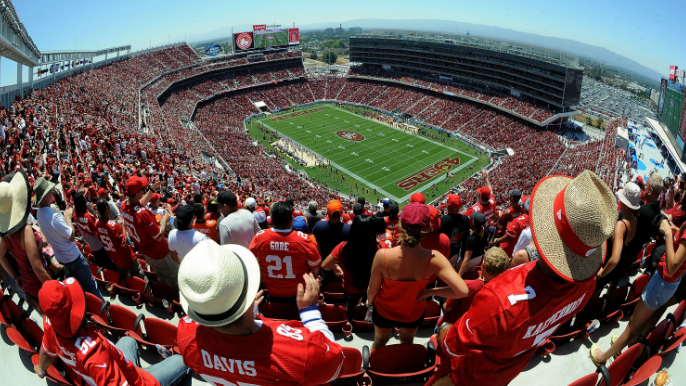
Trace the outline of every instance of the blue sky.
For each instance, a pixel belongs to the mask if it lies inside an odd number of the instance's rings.
[[[245,2],[210,0],[194,2],[171,0],[72,1],[68,2],[15,0],[14,5],[27,30],[40,50],[96,49],[131,43],[134,50],[164,44],[168,41],[182,41],[186,33],[191,41],[193,36],[233,26],[270,23],[303,25],[313,23],[330,22],[334,23],[363,18],[406,19],[443,19],[510,28],[519,31],[570,39],[603,47],[634,60],[663,74],[667,73],[671,63],[686,68],[685,22],[686,0],[634,1],[598,0],[592,1],[582,0],[559,2],[540,0],[518,1],[450,1],[436,0],[428,2],[399,0],[327,2],[323,1],[253,1]],[[16,84],[16,65],[3,57],[1,85]]]

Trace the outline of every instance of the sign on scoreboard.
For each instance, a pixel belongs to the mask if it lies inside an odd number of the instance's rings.
[[[254,48],[254,38],[253,32],[243,32],[234,34],[234,51],[237,52],[247,50]]]
[[[290,28],[288,31],[288,44],[291,45],[298,45],[299,43],[299,29],[297,28]]]
[[[253,25],[253,31],[261,31],[266,30],[266,24],[261,24],[263,25]]]

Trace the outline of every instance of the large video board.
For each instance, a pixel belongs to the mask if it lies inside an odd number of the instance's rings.
[[[272,47],[287,46],[289,42],[288,29],[275,29],[271,30],[253,31],[254,43],[254,49],[262,49]]]
[[[661,119],[667,127],[669,132],[673,135],[677,142],[679,148],[683,148],[686,138],[684,138],[684,133],[679,130],[682,117],[682,113],[684,104],[684,97],[685,89],[684,85],[679,83],[668,80],[664,91],[663,98],[658,105],[662,107],[662,110],[660,116]]]

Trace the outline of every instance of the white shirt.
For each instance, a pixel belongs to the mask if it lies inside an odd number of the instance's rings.
[[[37,213],[37,217],[40,229],[43,234],[52,247],[54,252],[55,257],[59,262],[64,264],[72,262],[80,257],[81,255],[75,242],[69,240],[74,232],[72,228],[68,226],[63,215],[56,212],[50,207],[43,207],[38,209]]]
[[[206,235],[193,229],[182,231],[175,229],[169,233],[168,239],[168,243],[170,251],[176,251],[180,258],[182,260],[193,247],[202,241],[209,239]]]
[[[520,234],[520,236],[517,242],[513,251],[513,254],[519,250],[523,249],[527,246],[529,245],[532,240],[531,230],[529,226],[527,226]]]
[[[226,217],[220,217],[218,221],[218,229],[220,236],[220,245],[231,244],[237,244],[249,248],[252,239],[261,229],[255,218],[251,212],[245,209],[239,209],[239,210],[230,214]]]

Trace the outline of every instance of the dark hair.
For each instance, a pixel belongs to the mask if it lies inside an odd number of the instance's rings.
[[[204,222],[204,216],[205,212],[204,209],[204,205],[201,203],[195,203],[194,206],[194,214],[197,220],[200,220],[200,222]]]
[[[373,217],[373,220],[376,234],[380,234],[385,233],[386,229],[386,225],[385,221],[383,217]]]
[[[360,290],[364,290],[368,287],[371,275],[371,269],[374,257],[378,249],[376,237],[376,226],[375,221],[372,217],[366,216],[356,216],[353,220],[349,233],[349,240],[342,249],[342,254],[344,258],[344,263],[352,277],[352,282],[353,286]]]
[[[103,198],[101,198],[97,200],[96,207],[100,215],[100,217],[104,219],[105,217],[106,210],[109,208],[109,204],[107,200]]]
[[[354,205],[353,206],[353,213],[355,216],[362,215],[364,212],[364,206],[358,203]]]
[[[78,191],[74,196],[74,208],[75,212],[80,213],[86,212],[87,210],[87,201],[84,195],[81,191]]]
[[[273,226],[282,229],[289,228],[292,220],[292,214],[293,210],[291,205],[286,202],[279,201],[273,204],[271,210],[271,214]]]

